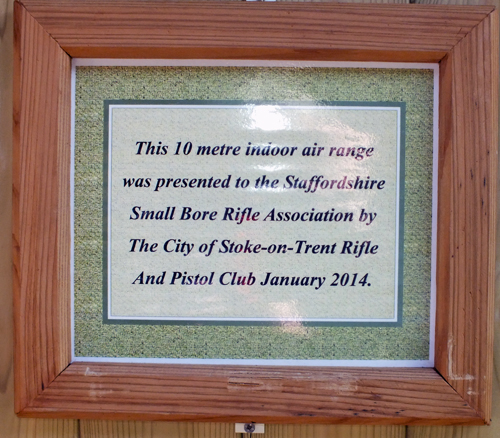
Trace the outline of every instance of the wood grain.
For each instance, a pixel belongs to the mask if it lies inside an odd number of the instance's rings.
[[[80,433],[79,438],[153,438],[152,426],[152,422],[119,421],[81,420],[80,425]],[[163,437],[173,437],[174,435],[170,434],[168,435],[164,434]]]
[[[415,2],[416,4],[437,5],[491,5],[495,5],[495,7],[498,7],[498,0],[416,0]]]
[[[492,78],[498,77],[498,46],[496,37],[496,19],[492,16],[484,20],[457,44],[441,65],[440,122],[440,141],[438,253],[438,285],[436,352],[436,368],[468,403],[476,407],[486,418],[490,418],[494,297],[495,247],[488,244],[495,241],[496,227],[497,136],[496,131],[498,116],[497,98],[498,90]]]
[[[259,438],[372,438],[405,438],[407,429],[403,426],[372,426],[322,425],[289,425],[265,424],[265,431],[263,435],[253,435],[253,437]],[[232,438],[239,437],[239,434],[235,434],[235,425],[232,423],[186,423],[164,422],[154,422],[152,430],[152,438],[166,437],[177,438]],[[80,438],[86,438],[83,434]]]
[[[496,377],[494,387],[495,396],[494,399],[494,404],[496,407],[496,411],[493,416],[491,425],[489,427],[473,426],[436,426],[432,427],[428,426],[411,426],[407,428],[406,438],[454,438],[458,437],[463,438],[498,438],[500,429],[500,387],[498,379]]]
[[[500,320],[497,319],[496,323],[495,360],[496,364],[493,385],[493,405],[492,424],[489,428],[473,427],[408,427],[407,438],[451,438],[459,436],[463,438],[495,438],[500,435],[500,378],[498,365],[500,358]],[[464,4],[459,0],[440,0],[436,3],[447,4]],[[466,4],[485,4],[484,0],[467,0]],[[497,286],[497,301],[495,307],[498,313],[500,296],[499,290]],[[417,3],[423,3],[430,4],[435,2],[431,0],[417,0]],[[500,284],[498,277],[499,273],[499,263],[497,258],[497,284]],[[489,4],[495,3],[498,7],[499,1],[487,2]],[[497,243],[497,254],[500,253],[498,242]],[[498,234],[498,225],[497,227],[497,236]]]
[[[491,12],[491,7],[462,8],[448,7],[437,9],[433,6],[412,8],[404,5],[365,5],[317,3],[313,5],[304,3],[263,3],[256,7],[253,3],[185,3],[153,1],[127,1],[101,2],[82,0],[76,3],[68,0],[54,2],[39,0],[23,0],[23,4],[43,27],[73,57],[190,58],[246,58],[335,60],[437,62],[481,20]],[[86,26],[79,25],[85,16]]]
[[[14,222],[16,299],[16,360],[17,410],[25,416],[166,420],[290,422],[310,423],[407,424],[480,424],[489,419],[489,383],[491,379],[491,311],[493,283],[493,251],[489,240],[494,237],[497,129],[495,95],[497,75],[496,58],[497,19],[491,8],[437,8],[394,5],[379,8],[353,5],[297,4],[284,5],[225,3],[102,2],[30,1],[16,4],[16,57],[15,136]],[[68,333],[68,276],[64,269],[68,216],[66,174],[67,159],[69,59],[60,48],[75,56],[135,56],[230,57],[349,60],[434,61],[443,58],[441,161],[440,186],[451,210],[440,217],[441,240],[438,301],[447,307],[438,314],[438,369],[452,385],[431,369],[355,369],[162,366],[77,363],[69,364]]]
[[[162,436],[171,437],[200,438],[210,437],[211,438],[233,438],[240,437],[240,434],[235,434],[235,427],[234,423],[203,423],[201,422],[193,423],[159,422],[153,422],[153,433],[152,437],[158,437]],[[253,437],[259,436],[263,438],[268,438],[269,434],[269,426],[265,428],[265,435],[253,435]]]
[[[353,426],[341,425],[337,426],[325,425],[300,425],[296,426],[292,425],[267,425],[265,434],[265,438],[282,438],[286,437],[301,438],[393,438],[404,438],[406,434],[406,430],[404,426]]]
[[[69,237],[68,204],[61,206],[61,200],[68,201],[68,195],[62,193],[69,184],[68,174],[70,142],[69,106],[70,59],[23,7],[15,3],[16,25],[14,31],[14,50],[16,62],[14,66],[14,93],[13,212],[15,347],[15,372],[16,410],[20,410],[38,396],[70,362],[70,298],[67,279],[69,268],[69,241],[60,242],[61,236]]]
[[[2,302],[0,320],[0,434],[1,438],[34,438],[38,437],[55,438],[78,438],[78,420],[24,419],[17,418],[14,411],[14,391],[12,357],[13,351],[13,323],[11,303],[12,299],[12,255],[8,249],[11,244],[11,198],[12,176],[10,167],[12,150],[12,84],[13,76],[12,71],[13,47],[12,2],[0,1],[0,10],[0,66],[0,154],[2,161],[0,169],[0,185],[1,189],[0,202],[2,209],[0,213],[0,227],[3,231],[0,235],[1,258],[0,263],[0,301]]]
[[[464,438],[498,438],[500,435],[500,343],[500,317],[495,320],[495,368],[493,383],[493,402],[492,421],[490,427],[470,426],[439,426],[435,427],[417,426],[411,426],[407,428],[407,438],[453,438],[457,437]],[[500,310],[500,291],[497,286],[495,308],[497,312]],[[497,258],[497,284],[500,284],[500,264]],[[497,248],[500,249],[500,246],[497,242]]]
[[[206,366],[164,366],[140,364],[117,364],[73,363],[22,413],[26,416],[53,416],[55,411],[60,417],[131,419],[180,421],[185,420],[211,421],[215,419],[228,422],[249,421],[272,423],[281,422],[367,424],[439,424],[445,421],[451,424],[479,424],[482,420],[433,369],[306,368]]]
[[[164,437],[175,438],[179,437],[186,438],[232,438],[236,436],[234,423],[199,423],[157,422],[86,420],[80,420],[80,438],[157,438]],[[265,428],[265,433],[261,438],[282,438],[286,437],[305,438],[405,438],[406,434],[405,426],[357,426],[305,425],[283,425],[267,424]]]
[[[380,4],[410,4],[409,0],[339,0],[335,2],[342,3],[360,3],[367,4],[371,3]],[[275,0],[278,2],[316,2],[330,2],[333,0]],[[219,0],[209,0],[212,1],[221,1]]]

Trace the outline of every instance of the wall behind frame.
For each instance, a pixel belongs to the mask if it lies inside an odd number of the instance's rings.
[[[235,438],[234,424],[224,423],[192,423],[128,422],[83,420],[62,420],[18,419],[14,413],[13,382],[12,263],[11,237],[12,139],[13,0],[0,0],[0,438],[168,438]],[[491,427],[445,427],[363,426],[283,425],[266,425],[266,433],[255,437],[268,438],[489,438],[500,437],[500,250],[500,246],[497,242],[497,285],[495,318],[494,387],[492,421]],[[438,4],[459,4],[480,5],[493,4],[499,9],[500,0],[416,0],[415,3]],[[344,0],[359,3],[410,3],[410,0]],[[304,0],[309,1],[325,1],[321,0]]]

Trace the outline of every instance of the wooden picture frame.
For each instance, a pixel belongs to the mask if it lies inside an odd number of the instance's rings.
[[[498,17],[493,7],[442,7],[411,5],[375,5],[316,3],[172,2],[156,1],[26,0],[15,2],[14,160],[13,223],[15,306],[15,406],[17,414],[27,417],[286,423],[397,424],[488,424],[491,413],[498,122]],[[70,57],[117,58],[248,59],[419,62],[440,62],[437,293],[435,368],[354,368],[217,366],[90,363],[71,363],[70,225]]]

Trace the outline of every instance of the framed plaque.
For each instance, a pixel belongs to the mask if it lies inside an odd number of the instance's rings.
[[[314,4],[156,3],[73,3],[51,2],[16,3],[17,96],[15,100],[15,156],[16,410],[24,416],[167,420],[427,424],[488,424],[491,399],[492,318],[497,144],[497,67],[493,56],[498,52],[496,13],[489,7],[472,8]],[[328,30],[347,16],[357,17],[337,36]],[[265,23],[281,23],[278,38]],[[371,22],[374,13],[392,29]],[[409,15],[418,28],[407,31]],[[368,42],[358,37],[369,32],[375,36]],[[408,39],[402,44],[400,27],[406,29]]]

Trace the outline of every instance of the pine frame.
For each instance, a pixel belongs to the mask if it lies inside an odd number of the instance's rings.
[[[15,2],[14,149],[13,216],[15,337],[15,407],[18,415],[28,417],[287,423],[397,424],[488,424],[491,414],[498,125],[498,13],[490,6],[471,7],[310,3],[189,2],[86,0],[24,0]],[[115,58],[242,59],[420,62],[440,62],[440,88],[436,352],[435,369],[212,366],[94,363],[71,363],[70,301],[70,57]]]

